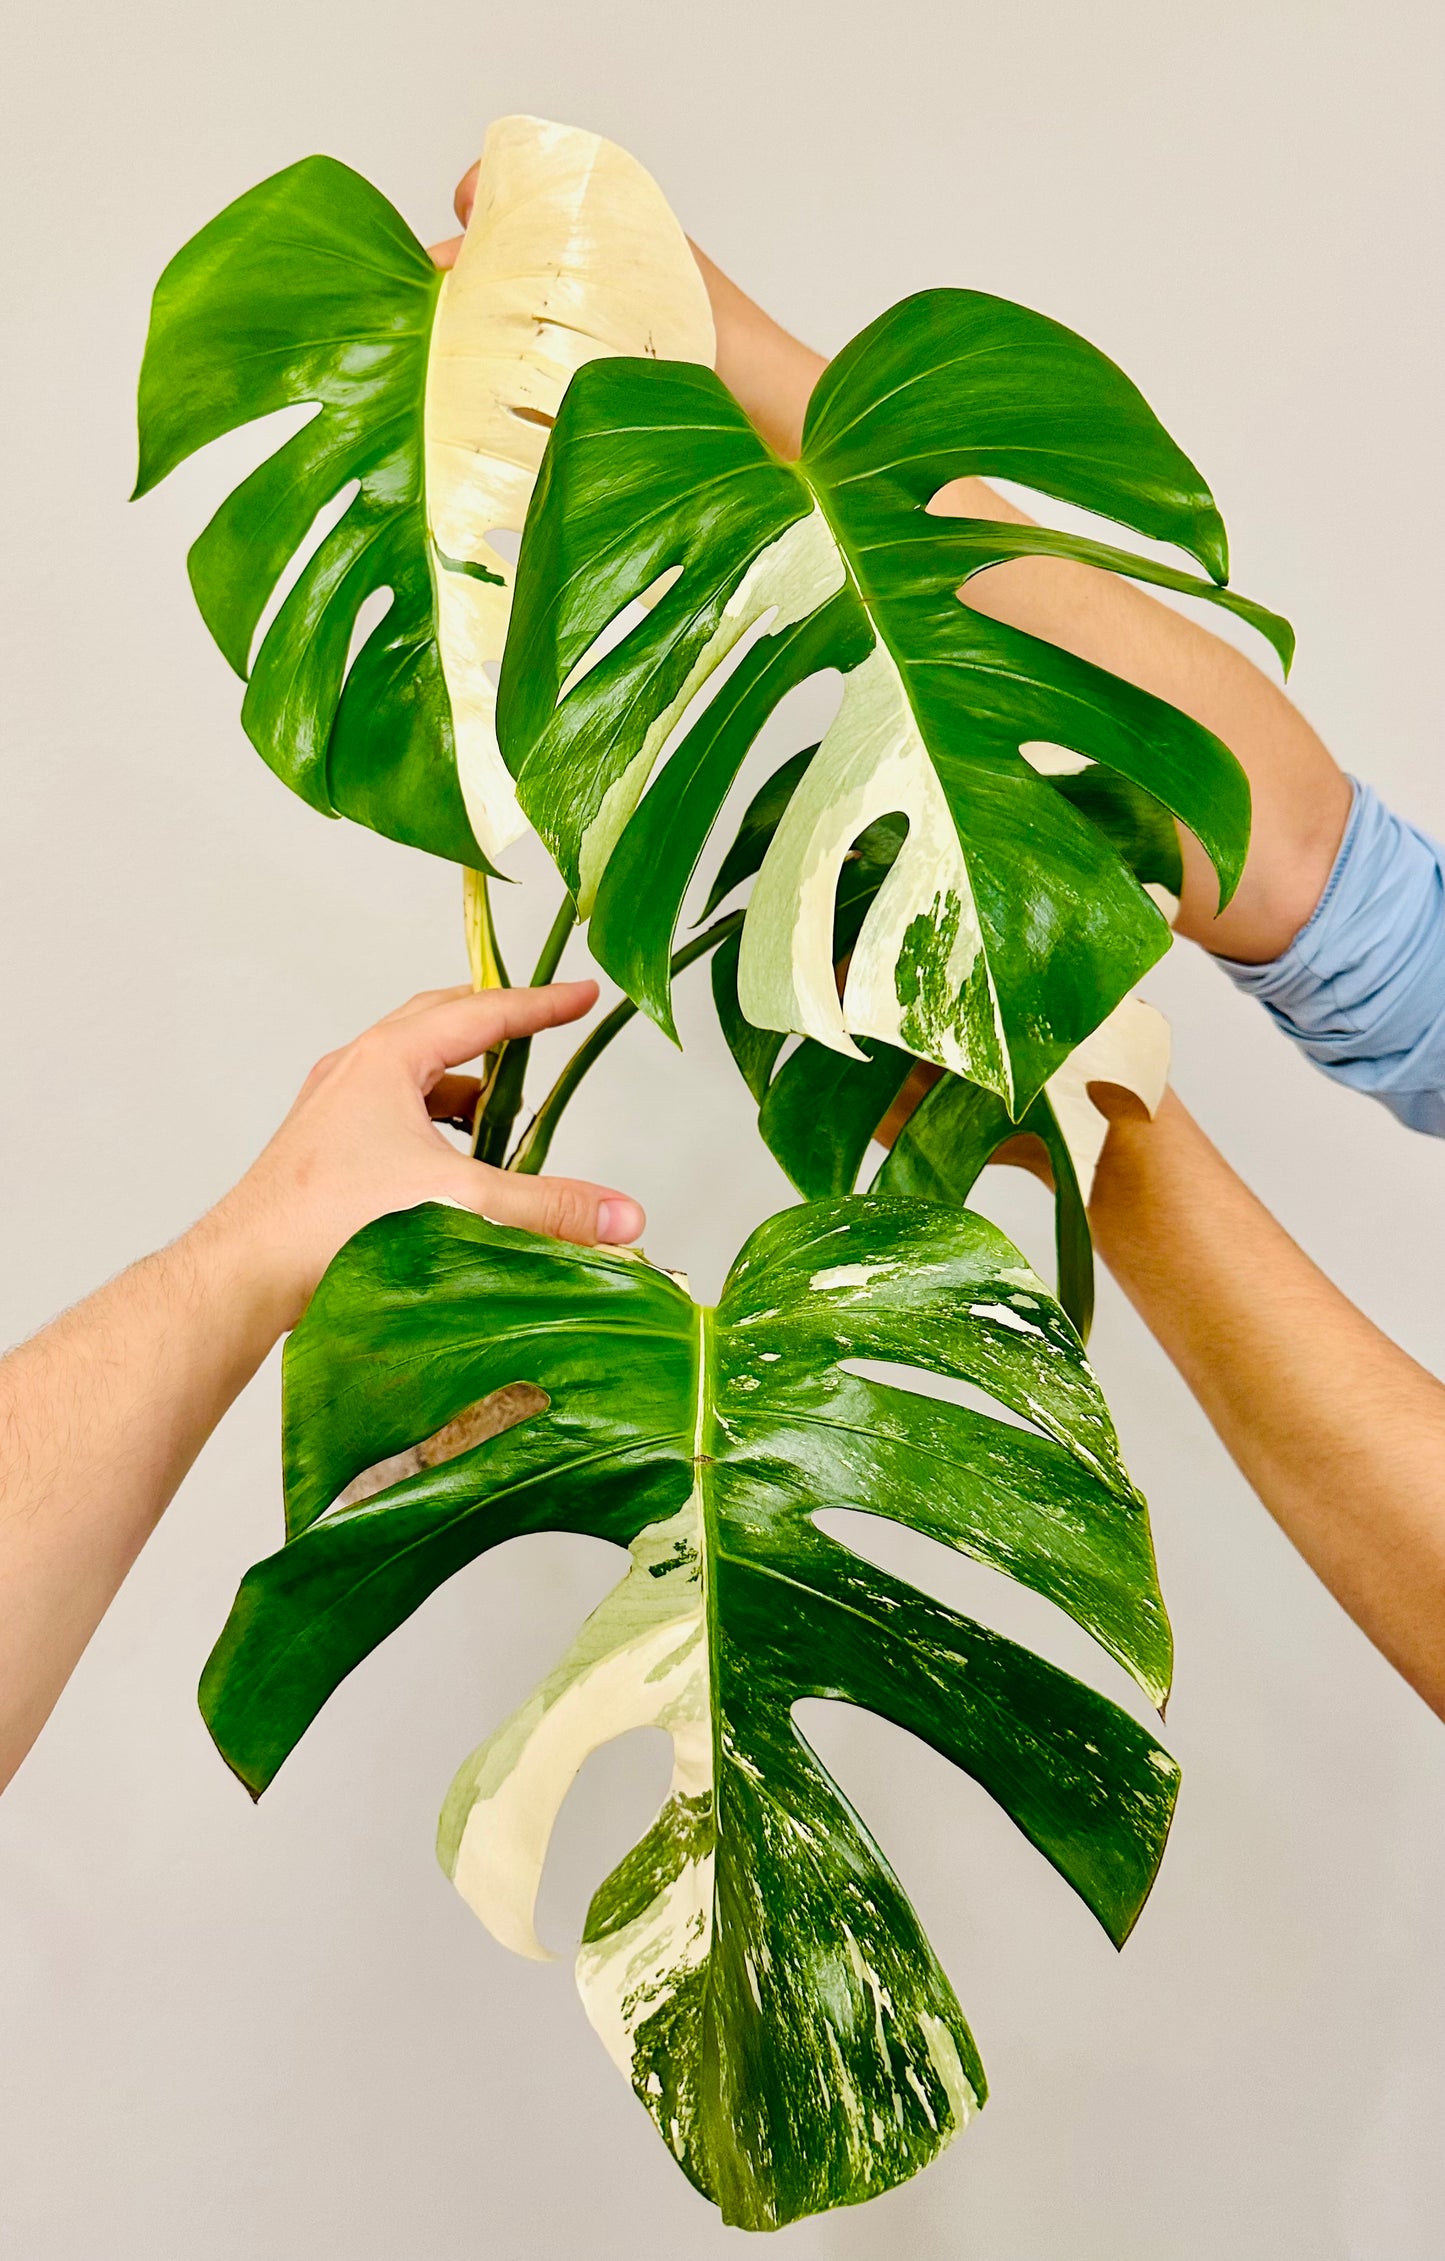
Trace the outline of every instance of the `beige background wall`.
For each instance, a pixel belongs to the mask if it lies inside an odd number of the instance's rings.
[[[490,117],[520,107],[600,127],[650,163],[693,232],[771,306],[827,349],[907,289],[947,280],[1000,289],[1078,325],[1126,364],[1206,469],[1229,517],[1239,583],[1296,618],[1299,696],[1341,755],[1435,829],[1445,828],[1440,665],[1441,14],[1422,0],[1218,0],[1206,10],[1143,0],[688,5],[253,0],[245,7],[77,4],[10,12],[4,68],[4,702],[0,1338],[11,1340],[191,1218],[244,1167],[315,1055],[414,988],[460,975],[452,875],[290,800],[242,740],[235,687],[189,604],[183,548],[258,441],[233,442],[130,511],[132,390],[152,280],[181,239],[255,178],[317,148],[358,165],[431,237]],[[453,1583],[345,1689],[257,1812],[208,1747],[192,1688],[239,1574],[280,1533],[274,1368],[228,1419],[119,1602],[0,1814],[0,2251],[18,2261],[689,2260],[730,2250],[588,2033],[566,1971],[516,1964],[482,1934],[432,1862],[434,1814],[456,1759],[530,1684],[614,1573],[607,1550],[558,1539],[506,1550]],[[1169,1732],[1187,1784],[1159,1890],[1123,1959],[978,1792],[879,1722],[827,1716],[818,1735],[916,1896],[974,2022],[996,2089],[986,2117],[938,2168],[885,2203],[788,2234],[789,2255],[1028,2261],[1437,2261],[1445,2242],[1445,1739],[1274,1534],[1150,1342],[1106,1287],[1096,1357],[1154,1515],[1181,1661]],[[1179,1088],[1308,1248],[1419,1358],[1445,1364],[1443,1153],[1310,1074],[1206,964],[1181,952],[1153,987],[1177,1018]],[[647,1200],[652,1252],[713,1288],[750,1223],[785,1197],[699,999],[685,1066],[650,1032],[619,1048],[558,1156]],[[561,1942],[658,1791],[661,1754],[650,1743],[597,1760],[565,1819],[544,1915]],[[997,1211],[1037,1247],[1043,1200],[1017,1182]],[[552,891],[527,857],[514,931],[544,923]],[[1019,1607],[1010,1618],[1062,1657],[1079,1653]]]

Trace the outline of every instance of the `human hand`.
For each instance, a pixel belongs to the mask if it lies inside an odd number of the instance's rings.
[[[474,201],[480,160],[471,165],[458,183],[453,199],[454,211],[464,231],[469,221]],[[429,246],[429,255],[435,265],[445,270],[455,265],[463,238],[460,234]]]
[[[630,1197],[586,1181],[509,1173],[462,1155],[435,1126],[441,1120],[469,1121],[481,1088],[476,1077],[450,1072],[500,1043],[580,1018],[597,999],[596,983],[576,980],[540,988],[473,992],[463,987],[422,993],[313,1067],[285,1121],[249,1171],[193,1231],[203,1242],[220,1236],[238,1250],[276,1310],[279,1330],[294,1325],[329,1261],[347,1240],[375,1217],[429,1200],[451,1201],[503,1224],[585,1244],[630,1242],[644,1230],[644,1212]]]

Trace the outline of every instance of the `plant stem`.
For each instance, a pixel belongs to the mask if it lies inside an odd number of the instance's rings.
[[[577,911],[572,896],[568,893],[563,899],[535,965],[531,977],[531,986],[542,986],[551,982],[555,975],[568,940],[577,923]]]
[[[510,985],[497,943],[486,874],[470,868],[463,868],[463,898],[465,933],[472,988],[477,991]]]
[[[639,1010],[631,1000],[624,999],[602,1020],[573,1056],[542,1103],[506,1167],[523,1174],[536,1174],[543,1168],[559,1119],[587,1072]],[[724,917],[673,955],[670,965],[671,974],[678,974],[737,931],[744,915],[740,910]]]
[[[477,1159],[501,1167],[521,1105],[531,1046],[530,1037],[504,1043],[491,1058],[475,1121],[472,1152]],[[571,894],[564,896],[530,978],[533,987],[551,982],[578,919]]]
[[[463,868],[463,906],[465,938],[472,987],[475,992],[511,986],[497,941],[486,873],[471,868]],[[483,1139],[483,1117],[488,1102],[495,1092],[504,1046],[486,1054],[482,1067],[482,1089],[473,1122],[473,1152],[477,1152]]]

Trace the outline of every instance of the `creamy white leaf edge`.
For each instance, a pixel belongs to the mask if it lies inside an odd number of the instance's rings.
[[[879,643],[843,680],[842,703],[778,826],[755,883],[741,942],[738,983],[741,1011],[756,1026],[799,1032],[847,1055],[863,1057],[852,1036],[869,1035],[910,1049],[896,971],[908,928],[921,916],[937,927],[941,905],[956,905],[957,927],[946,959],[946,982],[956,994],[968,979],[983,947],[972,887],[954,820],[913,714],[898,666],[884,645]],[[874,820],[897,812],[909,819],[908,835],[866,918],[854,949],[842,998],[838,996],[832,950],[835,897],[844,861],[857,836]],[[969,1075],[977,1064],[962,1043],[946,1034],[936,1053],[941,1065]],[[998,1054],[1006,1061],[1007,1049],[995,1010]]]
[[[1141,1101],[1151,1118],[1156,1114],[1168,1084],[1171,1055],[1170,1025],[1163,1014],[1132,992],[1116,1007],[1106,1020],[1075,1048],[1045,1087],[1075,1168],[1083,1201],[1088,1202],[1109,1125],[1089,1094],[1090,1083],[1109,1083],[1130,1091]]]
[[[502,658],[510,613],[513,567],[486,539],[495,530],[521,531],[552,421],[575,369],[601,355],[644,355],[712,364],[715,339],[707,293],[680,226],[649,174],[624,150],[594,134],[527,116],[497,120],[486,137],[472,212],[456,263],[442,283],[431,340],[424,411],[424,466],[441,663],[452,712],[459,783],[473,833],[490,861],[527,828],[496,737],[494,668]],[[480,565],[499,578],[491,581],[446,568],[443,558]]]
[[[712,1720],[704,1603],[701,1506],[695,1494],[677,1516],[646,1528],[632,1544],[632,1569],[586,1622],[569,1653],[522,1707],[471,1755],[454,1780],[445,1815],[466,1815],[449,1873],[464,1898],[501,1944],[533,1959],[554,1959],[535,1931],[536,1897],[556,1817],[577,1773],[594,1750],[637,1727],[662,1727],[673,1739],[674,1765],[667,1801],[710,1797],[713,1790]],[[711,1946],[714,1861],[711,1854],[681,1862],[643,1913],[603,1941],[580,1948],[578,1985],[592,2023],[620,2070],[631,2076],[635,2031],[671,1996],[682,1973],[704,1961]]]
[[[755,624],[770,615],[767,633],[776,634],[810,616],[842,588],[845,577],[844,561],[825,519],[817,508],[796,521],[755,557],[726,604],[718,624],[698,654],[674,699],[652,722],[636,755],[608,790],[579,843],[579,908],[584,917],[591,911],[605,866],[674,728],[702,686]]]

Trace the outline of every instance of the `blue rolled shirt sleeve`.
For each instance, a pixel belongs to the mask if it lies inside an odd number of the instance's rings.
[[[1307,923],[1280,957],[1262,966],[1218,960],[1236,987],[1259,1000],[1278,1026],[1330,1077],[1379,1100],[1411,1129],[1445,1138],[1445,849],[1388,809],[1368,785],[1352,779],[1353,806],[1339,852],[1318,906]]]

